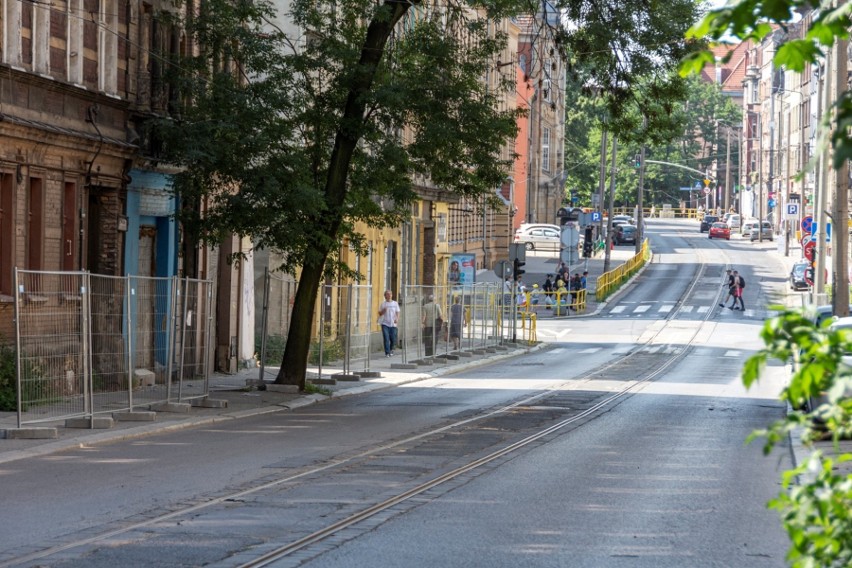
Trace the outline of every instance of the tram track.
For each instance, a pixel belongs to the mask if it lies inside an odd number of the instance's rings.
[[[282,495],[321,480],[327,482],[334,475],[362,475],[366,470],[375,475],[376,464],[393,471],[400,487],[387,491],[369,504],[357,502],[342,509],[336,518],[321,522],[324,526],[304,530],[304,534],[284,544],[273,544],[270,539],[227,560],[225,564],[246,567],[267,566],[302,552],[291,561],[296,565],[325,551],[320,545],[331,537],[385,514],[421,504],[424,493],[448,487],[472,474],[497,465],[501,460],[542,443],[551,437],[581,424],[615,405],[661,375],[684,358],[700,332],[701,324],[693,327],[688,337],[682,337],[683,348],[674,353],[657,352],[650,356],[643,349],[653,344],[677,318],[683,299],[692,294],[705,275],[708,266],[702,262],[674,311],[668,314],[662,325],[626,354],[600,366],[506,405],[346,456],[282,475],[191,504],[181,506],[95,534],[70,536],[65,542],[0,561],[0,567],[25,565],[53,558],[89,553],[101,546],[108,547],[118,540],[128,540],[156,528],[181,527],[183,520],[194,518],[207,510],[265,499],[280,500]],[[617,391],[577,397],[584,388],[605,377],[623,377]],[[443,460],[433,460],[428,467],[418,467],[429,448],[442,445],[459,451]],[[393,466],[381,466],[394,460],[398,456],[410,456],[407,471],[395,462]],[[634,376],[624,381],[624,368],[632,368]],[[702,325],[713,316],[711,310],[700,319]]]

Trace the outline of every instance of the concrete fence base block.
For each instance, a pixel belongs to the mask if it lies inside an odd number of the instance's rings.
[[[509,348],[503,345],[498,345],[500,346],[495,346],[494,349],[498,351],[507,351]]]
[[[261,379],[246,379],[245,382],[245,386],[252,387],[257,387],[269,384],[267,383]]]
[[[472,357],[472,353],[464,351],[460,352],[453,353],[456,355],[460,357],[464,357],[467,358]]]
[[[109,429],[113,427],[115,422],[112,417],[98,416],[99,417],[87,418],[73,418],[65,420],[65,428],[86,429]]]
[[[375,371],[362,371],[357,373],[357,375],[361,378],[381,378],[382,376],[381,372]]]
[[[417,364],[413,363],[392,363],[391,366],[392,369],[409,369],[407,370],[415,369],[417,368]]]
[[[345,381],[349,382],[354,381],[360,381],[360,376],[356,374],[342,373],[338,373],[331,376],[338,381]]]
[[[484,351],[488,353],[495,353],[499,350],[497,348],[493,347],[489,347],[484,349]]]
[[[454,361],[458,361],[461,355],[457,354],[447,354],[443,356],[442,356],[445,360]]]
[[[486,354],[486,351],[483,349],[474,349],[469,352],[476,355],[482,355]]]
[[[273,392],[293,394],[297,394],[299,391],[299,386],[295,385],[285,384],[287,385],[276,384],[272,383],[272,384],[266,383],[266,390],[269,392]],[[311,382],[316,383],[316,380],[312,380]]]
[[[150,405],[150,410],[158,412],[188,413],[191,411],[191,405],[187,403],[182,403],[166,402],[164,403],[158,403]]]
[[[133,374],[136,387],[146,387],[155,386],[156,380],[156,376],[154,372],[147,369],[138,369],[134,369]]]
[[[307,381],[308,382],[315,385],[337,385],[337,380],[330,378],[313,378]]]
[[[7,439],[58,439],[58,429],[53,427],[34,427],[32,428],[15,428],[3,430],[3,437]]]
[[[425,359],[421,359],[413,360],[412,362],[420,366],[432,365],[433,363],[433,359],[431,358],[423,358]]]
[[[149,411],[129,411],[125,412],[116,412],[112,414],[113,419],[117,421],[128,422],[143,422],[148,421],[152,422],[156,420],[156,413]]]
[[[228,408],[228,401],[223,399],[212,399],[208,397],[203,397],[203,398],[191,401],[191,405],[194,407],[203,408]]]

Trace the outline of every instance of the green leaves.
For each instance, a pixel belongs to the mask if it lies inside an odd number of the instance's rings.
[[[787,362],[792,357],[795,361],[793,374],[781,398],[788,401],[794,408],[801,408],[806,400],[828,392],[828,404],[808,411],[793,411],[783,420],[753,433],[749,440],[759,437],[765,438],[764,453],[769,452],[778,444],[786,441],[794,431],[801,430],[801,440],[808,445],[828,433],[835,440],[852,435],[852,400],[848,395],[852,378],[852,369],[843,363],[844,354],[852,352],[852,335],[846,330],[830,330],[827,321],[823,328],[816,328],[808,314],[795,311],[784,311],[765,323],[761,335],[766,347],[747,360],[743,374],[743,382],[748,386],[757,380],[766,361],[771,358]],[[836,465],[852,461],[851,454],[828,455],[816,449],[807,461],[783,474],[783,491],[768,505],[780,512],[791,543],[787,558],[793,566],[850,566],[852,558],[852,475],[836,473]]]

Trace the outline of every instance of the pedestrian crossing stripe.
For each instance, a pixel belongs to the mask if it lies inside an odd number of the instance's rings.
[[[695,306],[693,305],[686,305],[680,307],[680,313],[685,314],[689,314],[694,312],[697,314],[705,314],[714,308],[714,306],[706,305]],[[755,311],[747,308],[745,311],[729,310],[726,307],[719,312],[723,314],[727,313],[732,314],[736,313],[751,317],[755,317]],[[641,314],[647,312],[652,307],[649,305],[640,305],[632,309],[631,314]],[[621,314],[626,312],[629,306],[622,305],[615,306],[609,311],[610,315],[617,314]],[[664,304],[658,308],[657,313],[668,313],[675,309],[675,305]]]

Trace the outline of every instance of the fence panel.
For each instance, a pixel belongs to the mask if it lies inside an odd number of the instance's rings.
[[[501,331],[503,325],[501,285],[493,283],[482,283],[460,286],[407,286],[401,303],[400,333],[404,363],[420,361],[436,364],[446,361],[446,356],[456,351],[467,351],[485,348],[499,344],[502,340]],[[428,324],[436,316],[440,316],[443,323],[440,328]]]
[[[112,412],[129,409],[132,405],[132,381],[131,364],[128,346],[128,282],[126,278],[88,274],[90,290],[88,307],[90,311],[91,332],[90,337],[93,410],[94,413]]]
[[[151,277],[129,276],[130,333],[129,338],[134,386],[133,393],[133,405],[144,405],[167,402],[169,398],[171,384],[174,335],[174,307],[177,300],[175,279],[167,277]]]
[[[90,299],[85,273],[34,272],[15,269],[15,295],[18,398],[18,425],[63,419],[69,417],[90,414],[92,406],[88,380],[89,350],[88,343],[88,314],[86,307]]]
[[[176,342],[178,389],[177,400],[182,401],[206,397],[209,393],[209,376],[210,372],[208,355],[211,344],[213,313],[213,281],[186,278],[179,282],[183,292],[179,297],[183,298],[176,307],[179,319],[178,331],[175,335]]]

